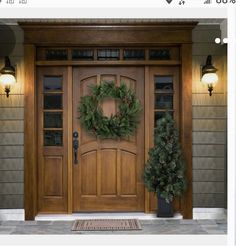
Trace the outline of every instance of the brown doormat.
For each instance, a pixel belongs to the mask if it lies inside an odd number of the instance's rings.
[[[76,220],[73,225],[71,230],[74,231],[117,231],[142,230],[142,229],[141,225],[137,219],[96,219],[92,220]]]

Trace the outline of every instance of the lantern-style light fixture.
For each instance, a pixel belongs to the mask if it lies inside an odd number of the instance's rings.
[[[9,97],[10,89],[11,86],[16,83],[15,72],[15,68],[11,65],[9,57],[6,56],[5,59],[5,63],[4,67],[0,70],[0,84],[1,84],[6,87],[5,88],[6,96]]]
[[[214,85],[218,82],[218,75],[215,73],[219,70],[212,65],[212,56],[210,55],[208,55],[206,62],[206,63],[202,68],[202,75],[201,82],[208,85],[208,87],[209,95],[212,96],[212,93]]]

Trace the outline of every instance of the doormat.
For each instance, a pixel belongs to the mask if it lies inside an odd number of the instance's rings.
[[[136,219],[90,219],[88,220],[76,220],[73,225],[71,230],[74,231],[121,231],[138,230],[142,230],[142,228],[140,222]]]

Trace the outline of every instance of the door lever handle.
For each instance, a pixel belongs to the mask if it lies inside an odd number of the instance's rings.
[[[78,136],[78,132],[74,132],[73,135],[73,146],[74,160],[74,164],[78,164],[78,153],[77,153],[79,146]]]

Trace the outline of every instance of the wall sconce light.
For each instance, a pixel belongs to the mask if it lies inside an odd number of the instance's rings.
[[[202,75],[201,82],[208,85],[208,87],[209,95],[212,96],[212,93],[214,85],[218,82],[218,75],[215,73],[219,70],[212,65],[212,56],[210,55],[208,55],[206,62],[206,63],[202,68]]]
[[[16,83],[15,72],[15,68],[12,66],[11,65],[9,57],[5,57],[5,65],[0,71],[0,84],[3,84],[5,87],[6,96],[9,97],[10,89],[11,85],[15,84]]]

